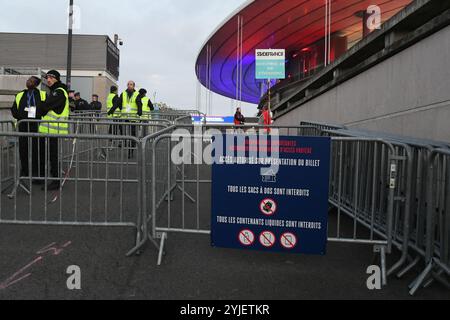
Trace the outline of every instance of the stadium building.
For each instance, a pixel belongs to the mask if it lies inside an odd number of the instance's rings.
[[[450,76],[450,69],[442,66],[447,65],[450,51],[449,2],[424,0],[372,0],[368,1],[350,0],[253,0],[247,2],[222,23],[205,42],[197,58],[196,69],[197,78],[204,87],[223,96],[261,106],[267,104],[269,97],[276,124],[284,125],[298,125],[302,122],[310,121],[331,123],[357,129],[371,130],[414,137],[450,141],[450,128],[446,119],[450,119],[450,92],[446,85]],[[255,53],[257,49],[286,49],[285,79],[265,81],[255,79]],[[253,114],[256,110],[243,110]]]

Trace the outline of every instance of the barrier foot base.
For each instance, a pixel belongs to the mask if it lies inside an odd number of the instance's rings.
[[[136,246],[132,249],[126,254],[126,257],[130,257],[134,255],[140,256],[142,252],[142,250],[141,250],[146,243],[148,239],[146,238],[145,238],[142,240],[141,241],[142,236],[142,232],[138,227],[136,235]]]
[[[184,190],[183,189],[181,186],[177,185],[177,187],[184,195],[186,197],[192,202],[190,203],[196,203],[196,201],[189,193]]]
[[[126,254],[126,257],[130,257],[135,255],[139,256],[141,254],[142,250],[141,250],[145,244],[146,244],[147,240],[144,240],[138,244],[133,248]]]
[[[32,194],[31,193],[29,189],[18,180],[14,187],[12,191],[8,196],[9,199],[14,199],[16,196],[19,189],[21,189],[28,195]]]
[[[163,233],[161,237],[161,239],[159,247],[159,252],[158,257],[157,266],[160,266],[162,262],[162,260],[164,253],[165,240],[167,237],[167,233]]]
[[[380,260],[382,276],[382,284],[383,286],[387,286],[387,277],[386,258],[386,246],[383,246],[377,245],[375,246],[374,247],[374,252],[380,254]]]
[[[397,278],[401,278],[409,272],[415,267],[416,267],[419,262],[420,262],[420,258],[418,257],[416,257],[413,261],[397,274]]]
[[[150,233],[148,235],[148,239],[155,247],[159,252],[160,245],[154,240],[154,239]]]
[[[434,266],[434,262],[432,260],[427,266],[425,270],[419,276],[410,286],[410,290],[409,294],[412,296],[414,296],[418,290],[422,285],[427,278],[428,278],[432,271]]]

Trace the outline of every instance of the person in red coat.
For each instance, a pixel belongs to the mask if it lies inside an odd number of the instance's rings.
[[[234,124],[238,126],[245,125],[246,120],[241,111],[241,108],[237,108],[234,118]]]

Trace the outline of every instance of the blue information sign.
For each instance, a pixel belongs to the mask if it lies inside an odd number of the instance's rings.
[[[293,253],[325,255],[326,251],[328,219],[328,202],[331,140],[327,138],[313,137],[281,137],[276,141],[262,143],[257,136],[244,138],[233,146],[227,146],[230,136],[224,136],[219,139],[215,138],[216,149],[215,162],[212,171],[212,245],[218,247]],[[269,150],[279,145],[279,157],[268,157],[254,151]],[[223,143],[223,154],[218,154],[217,143]],[[230,153],[231,150],[245,150],[244,154]],[[278,169],[274,169],[273,165],[278,165]]]
[[[285,49],[256,49],[255,65],[255,69],[256,73],[255,78],[260,80],[265,79],[285,79],[286,77],[285,68],[286,64],[285,57]]]

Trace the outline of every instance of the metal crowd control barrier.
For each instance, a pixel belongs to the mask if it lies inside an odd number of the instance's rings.
[[[0,121],[0,132],[14,132],[16,127],[16,126],[15,122],[6,120],[7,121]]]
[[[136,122],[152,124],[163,122],[170,124],[178,123],[185,124],[192,124],[192,117],[196,115],[203,116],[205,120],[204,119],[204,124],[206,124],[206,117],[204,117],[204,114],[198,112],[186,113],[172,113],[155,111],[150,113],[145,113],[140,117],[133,114],[121,114],[121,116],[116,118],[110,118],[107,113],[91,114],[92,113],[80,114],[71,114],[70,120],[93,121],[106,121],[127,122]]]
[[[391,142],[396,150],[399,159],[404,159],[398,169],[397,176],[398,183],[395,194],[393,244],[402,254],[400,260],[391,267],[388,274],[396,273],[399,278],[411,271],[422,261],[426,262],[427,268],[419,278],[410,285],[412,295],[416,293],[419,288],[428,278],[430,274],[434,277],[424,285],[428,286],[434,278],[448,287],[449,281],[442,276],[448,269],[448,262],[444,264],[429,254],[431,250],[431,240],[435,236],[434,232],[439,226],[433,227],[432,216],[430,206],[433,202],[430,195],[430,186],[436,186],[436,180],[441,181],[442,174],[437,175],[433,172],[433,168],[430,164],[432,157],[437,157],[436,153],[449,152],[445,144],[440,142],[389,135],[367,131],[358,131],[345,129],[325,130],[324,134],[332,136],[348,136],[359,137],[365,135],[370,137],[381,136],[386,140]],[[442,265],[438,273],[432,271]],[[440,251],[438,247],[435,242],[436,253]],[[324,126],[320,124],[311,124],[320,127]],[[434,191],[433,195],[443,190]],[[437,151],[435,148],[444,148]],[[439,266],[433,268],[433,264]]]
[[[305,126],[314,127],[323,131],[338,130],[345,129],[345,127],[343,126],[334,125],[316,122],[309,122],[303,121],[299,124],[302,126]]]
[[[450,193],[450,150],[446,149],[436,149],[431,152],[428,160],[429,170],[427,191],[428,203],[427,208],[426,227],[425,260],[426,268],[410,286],[410,294],[414,295],[421,286],[425,283],[426,288],[433,280],[437,280],[448,288],[450,288]]]
[[[141,227],[142,181],[142,150],[140,138],[134,136],[112,135],[105,134],[112,123],[95,123],[78,121],[67,121],[71,134],[67,135],[43,135],[35,133],[0,132],[0,142],[8,141],[8,147],[4,149],[2,143],[2,157],[0,157],[0,188],[3,192],[0,197],[0,224],[60,225],[81,226],[132,227],[137,231],[135,245],[139,244],[142,238]],[[28,140],[28,165],[30,169],[27,176],[20,176],[19,143]],[[159,125],[125,124],[142,128],[152,134],[167,127]],[[96,134],[84,134],[79,131],[94,126]],[[52,162],[49,153],[51,149],[58,154],[57,160]],[[58,189],[51,192],[47,189],[55,182],[60,184]],[[12,177],[12,183],[5,182],[3,177]],[[29,120],[20,122],[24,124],[35,122],[44,123],[37,121]],[[6,198],[6,192],[9,188],[10,192]]]
[[[14,145],[12,139],[8,137],[0,137],[0,155],[1,167],[0,169],[2,173],[0,176],[0,182],[3,186],[0,186],[0,192],[4,192],[8,187],[14,183]],[[0,121],[0,132],[15,132],[15,123],[12,121]]]
[[[149,230],[149,238],[159,250],[158,265],[161,264],[166,239],[169,233],[210,234],[210,203],[211,167],[196,158],[210,147],[211,137],[202,132],[196,135],[192,126],[175,126],[142,141],[144,148],[149,149],[143,152],[144,157],[151,155],[151,161],[144,159],[146,173],[151,170],[151,176],[145,178],[147,186],[142,188],[147,196],[143,220],[149,222],[145,230]],[[385,254],[391,252],[393,229],[393,212],[396,178],[395,174],[398,162],[393,145],[380,139],[333,137],[333,159],[330,202],[338,209],[333,222],[336,228],[330,228],[329,241],[373,245],[380,253],[383,272],[383,282],[386,283]],[[181,154],[187,161],[180,164],[174,164],[171,158],[172,152],[176,152],[174,138],[192,138],[190,150],[201,147],[201,149],[188,155]],[[296,136],[307,127],[280,127],[279,129]],[[214,129],[218,135],[226,131],[226,126],[205,126],[202,130]],[[173,132],[177,129],[185,129],[185,133]],[[266,127],[252,127],[257,130],[264,130]],[[228,127],[233,132],[240,128]],[[368,177],[362,172],[371,172]],[[151,182],[151,190],[147,189]],[[160,243],[155,242],[160,237]],[[352,227],[348,228],[348,221]],[[278,128],[272,127],[272,131]]]
[[[47,124],[54,125],[60,128],[63,124],[67,125],[70,133],[75,134],[93,134],[110,135],[133,136],[141,139],[147,135],[152,134],[170,125],[170,123],[163,121],[155,121],[150,122],[144,121],[134,122],[109,120],[105,119],[101,121],[91,121],[84,119],[77,120],[71,119],[71,120],[56,122],[52,121],[30,120],[22,120],[18,122],[18,127],[21,125],[29,129],[32,124]]]

